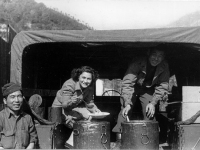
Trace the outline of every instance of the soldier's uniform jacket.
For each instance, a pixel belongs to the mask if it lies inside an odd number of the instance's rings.
[[[138,58],[133,60],[129,66],[126,72],[122,82],[122,91],[121,100],[123,104],[124,107],[129,104],[132,105],[132,101],[131,100],[136,90],[135,87],[136,83],[138,86],[138,87],[143,86],[146,74],[146,69],[148,58],[146,57],[140,57]],[[166,61],[162,61],[156,68],[152,83],[146,88],[150,88],[155,87],[155,91],[152,98],[151,103],[155,105],[156,103],[157,105],[158,100],[160,100],[164,94],[168,92],[168,86],[169,78],[170,74],[168,64]]]

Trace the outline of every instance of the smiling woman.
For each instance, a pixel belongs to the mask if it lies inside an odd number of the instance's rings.
[[[92,68],[88,66],[84,66],[77,69],[73,69],[71,74],[71,78],[64,83],[61,89],[57,92],[56,97],[52,105],[52,111],[55,107],[55,111],[58,108],[62,109],[63,120],[62,118],[61,122],[65,124],[66,124],[67,127],[72,128],[74,123],[81,120],[89,121],[93,118],[88,114],[91,113],[101,112],[94,103],[94,86],[96,81],[98,77],[98,73]],[[73,132],[67,142],[68,144],[73,145]],[[60,113],[60,115],[58,117],[62,115]],[[55,121],[57,120],[53,120],[51,121]]]
[[[100,112],[100,111],[94,103],[93,99],[94,95],[94,84],[98,77],[98,73],[95,70],[88,66],[84,66],[82,67],[77,69],[73,69],[71,74],[71,78],[64,83],[61,89],[57,92],[56,97],[52,105],[52,107],[60,107],[64,108],[64,112],[65,117],[67,117],[65,121],[69,126],[69,127],[73,126],[73,120],[70,120],[74,117],[70,117],[70,119],[69,120],[69,116],[73,116],[77,119],[86,119],[86,120],[90,119],[88,113],[91,112],[91,113]],[[71,111],[75,111],[78,116],[74,116],[73,113],[68,113]]]
[[[91,84],[92,80],[92,75],[89,73],[85,72],[81,74],[79,78],[79,82],[81,86],[81,87],[83,90],[83,91]]]

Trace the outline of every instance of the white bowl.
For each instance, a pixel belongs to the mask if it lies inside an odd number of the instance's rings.
[[[89,113],[90,116],[92,116],[92,118],[97,119],[101,119],[109,115],[111,113],[105,112],[102,112],[98,113]]]

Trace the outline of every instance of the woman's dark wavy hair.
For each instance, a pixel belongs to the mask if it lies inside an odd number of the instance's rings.
[[[71,73],[71,77],[74,81],[78,81],[79,80],[79,76],[84,72],[87,72],[92,74],[92,81],[91,85],[95,83],[95,82],[99,77],[99,75],[97,71],[92,68],[88,66],[82,66],[82,67],[75,69],[73,69]]]

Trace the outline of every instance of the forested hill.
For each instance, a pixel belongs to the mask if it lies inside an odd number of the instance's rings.
[[[38,3],[33,0],[0,0],[0,24],[11,24],[17,32],[24,30],[92,30],[92,27],[90,27],[86,24],[80,23],[80,21],[72,17],[71,16],[58,11],[50,8],[48,8],[42,3]]]

